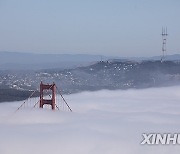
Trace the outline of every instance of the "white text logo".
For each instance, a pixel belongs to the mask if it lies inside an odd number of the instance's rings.
[[[166,145],[171,144],[180,144],[180,134],[177,133],[173,134],[157,134],[154,133],[150,134],[142,134],[143,138],[143,141],[140,143],[144,145],[145,144],[152,145],[157,144],[161,144],[163,145],[168,144]]]

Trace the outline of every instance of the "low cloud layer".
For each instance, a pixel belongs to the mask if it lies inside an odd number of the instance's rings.
[[[64,96],[74,112],[64,112],[58,111],[54,112],[46,109],[42,110],[38,109],[25,108],[20,110],[14,114],[14,112],[22,102],[2,103],[0,105],[0,154],[61,154],[114,154],[152,154],[170,154],[168,153],[178,154],[180,150],[180,145],[141,145],[142,137],[142,133],[180,133],[180,87],[169,87],[167,88],[158,88],[139,90],[112,91],[104,90],[96,92],[86,92]]]

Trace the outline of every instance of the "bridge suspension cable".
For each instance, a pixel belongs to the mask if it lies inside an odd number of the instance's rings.
[[[55,108],[58,110],[60,110],[63,109],[61,110],[66,111],[66,107],[71,113],[72,111],[72,110],[62,94],[58,87],[54,84],[56,88],[58,93],[57,94],[59,95],[56,95],[55,106]],[[15,112],[15,113],[19,110],[24,107],[32,107],[32,109],[37,107],[37,106],[40,102],[42,98],[40,99],[37,100],[39,101],[35,101],[35,99],[32,100],[33,95],[34,97],[35,92],[40,92],[36,90],[34,91],[33,91],[29,97],[19,106]],[[54,86],[52,85],[50,86],[48,86],[50,87],[44,90],[52,90],[50,89]],[[51,100],[52,100],[53,95],[52,97],[48,92],[47,96],[49,96]],[[37,102],[34,104],[32,104],[32,101]],[[57,99],[61,99],[63,101],[61,101]],[[27,102],[30,100],[30,103]],[[61,102],[61,106],[60,104]]]

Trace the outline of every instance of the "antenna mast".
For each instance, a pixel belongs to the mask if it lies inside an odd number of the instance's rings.
[[[162,37],[162,54],[161,61],[162,63],[165,59],[165,54],[167,50],[166,49],[167,35],[168,37],[167,30],[167,26],[166,28],[162,27],[162,35],[161,33]]]

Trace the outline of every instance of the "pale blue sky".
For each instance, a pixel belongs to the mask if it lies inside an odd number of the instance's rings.
[[[169,35],[167,42],[167,54],[180,53],[180,18],[180,0],[0,0],[0,51],[15,51],[24,52],[47,53],[80,53],[97,54],[117,56],[146,56],[161,55],[161,30],[162,26],[167,26]]]

